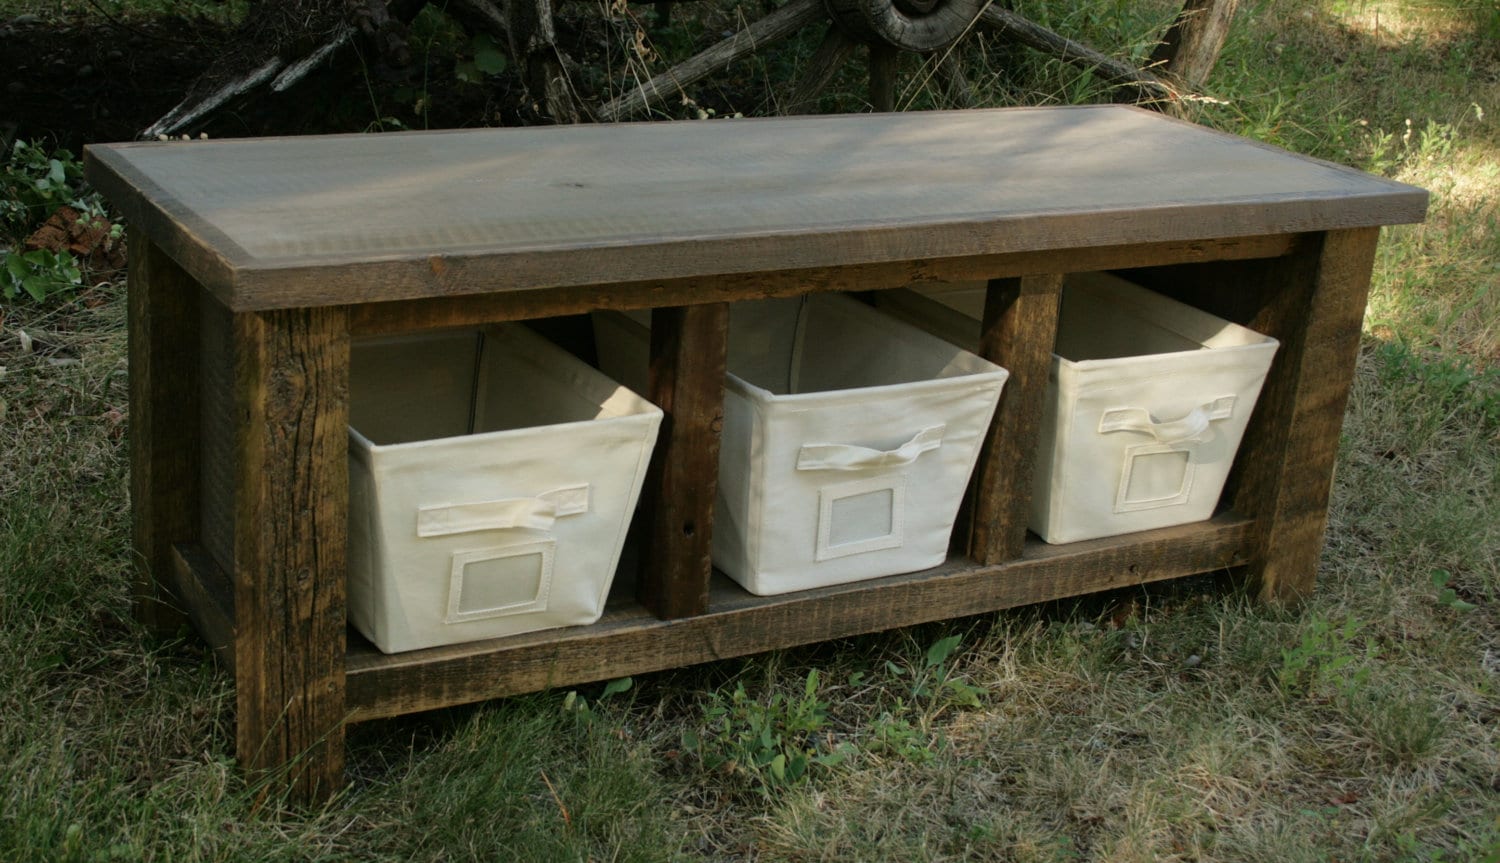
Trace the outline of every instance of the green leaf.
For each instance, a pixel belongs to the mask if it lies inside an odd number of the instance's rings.
[[[473,65],[478,71],[488,75],[498,75],[506,69],[508,60],[505,55],[487,34],[477,34],[472,40],[471,45],[473,52]]]
[[[778,754],[769,762],[769,767],[772,777],[779,782],[785,780],[786,776],[786,758],[784,754]]]
[[[1431,578],[1433,586],[1440,589],[1446,586],[1451,579],[1451,573],[1446,570],[1440,569],[1435,569],[1431,571]]]
[[[606,685],[598,700],[601,701],[614,695],[627,691],[631,688],[633,683],[632,678],[629,676],[609,681]]]
[[[929,648],[926,654],[926,666],[931,669],[945,662],[958,646],[962,639],[962,635],[958,634],[942,639]]]

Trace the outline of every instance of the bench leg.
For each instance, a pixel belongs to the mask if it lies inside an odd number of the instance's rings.
[[[237,694],[237,749],[241,763],[252,775],[269,773],[275,786],[284,785],[299,802],[324,800],[343,783],[346,621],[347,443],[349,338],[346,310],[336,308],[236,314],[233,324],[236,420],[234,526],[235,667]]]
[[[724,380],[727,351],[728,305],[721,302],[693,306],[660,308],[653,311],[650,362],[649,397],[666,413],[648,475],[644,506],[649,523],[644,532],[647,542],[637,595],[642,604],[660,619],[672,619],[702,614],[708,610],[713,513],[716,496],[720,434],[723,421]]]
[[[183,609],[172,590],[172,544],[192,541],[197,533],[199,450],[198,432],[199,370],[196,324],[200,286],[138,228],[133,228],[129,237],[128,312],[130,411],[129,444],[131,471],[132,530],[135,560],[132,600],[135,619],[159,634],[171,634],[187,621]]]
[[[970,557],[981,564],[994,564],[1018,558],[1024,545],[1030,510],[1033,477],[1052,352],[1056,336],[1062,276],[1056,274],[996,280],[989,284],[981,332],[980,355],[1010,371],[975,471]]]
[[[1281,341],[1238,457],[1240,472],[1233,499],[1233,509],[1258,521],[1257,541],[1247,572],[1251,589],[1266,601],[1293,601],[1311,594],[1324,538],[1328,506],[1343,417],[1358,354],[1362,322],[1378,236],[1378,228],[1328,232],[1274,267],[1281,282],[1264,286],[1267,299],[1248,325]]]

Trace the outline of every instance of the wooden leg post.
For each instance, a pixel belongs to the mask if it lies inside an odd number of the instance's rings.
[[[723,389],[727,348],[728,305],[721,303],[657,309],[653,311],[649,396],[666,414],[646,485],[647,544],[638,592],[639,601],[661,619],[702,615],[708,607],[713,511],[716,494],[720,434],[723,422]]]
[[[980,354],[1011,371],[977,465],[970,556],[979,563],[994,564],[1018,557],[1024,544],[1029,512],[1033,469],[1056,331],[1063,276],[1057,274],[994,280],[989,284],[981,333]]]
[[[182,608],[170,588],[173,569],[172,544],[195,539],[198,508],[199,446],[195,421],[199,396],[196,323],[200,286],[138,228],[131,229],[128,282],[130,418],[129,439],[131,466],[132,531],[136,560],[132,607],[137,620],[161,634],[172,633],[187,620]]]
[[[1257,543],[1248,568],[1251,589],[1267,601],[1297,600],[1312,592],[1326,527],[1327,511],[1344,410],[1356,363],[1378,228],[1330,232],[1276,266],[1281,281],[1266,283],[1267,301],[1248,325],[1281,341],[1239,454],[1240,475],[1234,491],[1233,509],[1257,519]]]
[[[295,800],[311,803],[328,797],[342,782],[345,700],[345,569],[347,520],[348,325],[344,309],[307,309],[237,314],[233,326],[237,415],[234,556],[235,637],[238,753],[243,766],[252,773],[270,771],[288,785]]]

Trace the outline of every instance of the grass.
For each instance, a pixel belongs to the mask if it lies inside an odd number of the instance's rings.
[[[323,809],[297,813],[232,767],[232,687],[194,636],[154,642],[128,622],[123,290],[115,283],[63,307],[0,306],[0,860],[1072,860],[1496,860],[1500,855],[1500,385],[1497,230],[1500,70],[1494,3],[1247,2],[1208,92],[1220,101],[1194,107],[1201,121],[1431,188],[1434,208],[1426,225],[1387,230],[1378,258],[1362,353],[1343,433],[1328,540],[1315,597],[1297,609],[1265,608],[1205,578],[652,675],[621,692],[592,686],[353,727],[348,789]],[[974,81],[998,104],[1106,98],[1106,90],[1070,69],[978,39],[964,47]],[[1027,3],[1021,11],[1092,43],[1138,58],[1171,4]],[[810,44],[765,59],[766,76],[791,75]],[[803,776],[775,778],[770,760],[807,756]],[[919,83],[903,98],[916,108],[939,98]],[[854,69],[833,102],[860,90]]]

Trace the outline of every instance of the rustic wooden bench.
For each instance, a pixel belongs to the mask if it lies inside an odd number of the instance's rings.
[[[1106,106],[92,146],[86,174],[130,219],[131,484],[139,619],[162,630],[190,621],[234,671],[239,760],[250,770],[280,769],[301,798],[320,798],[341,785],[347,723],[638,673],[1165,579],[1218,571],[1241,576],[1265,599],[1294,598],[1310,591],[1323,538],[1331,477],[1380,225],[1422,220],[1426,192],[1135,109]],[[641,513],[644,562],[596,625],[383,656],[345,626],[348,391],[350,337],[572,314],[596,308],[654,308],[651,396],[668,414]],[[948,563],[928,571],[774,597],[754,597],[712,570],[710,560],[728,304],[742,299],[989,278],[981,352],[1011,371]],[[1282,341],[1218,515],[1204,523],[1053,547],[1027,537],[1028,488],[1063,273],[1110,269]]]

